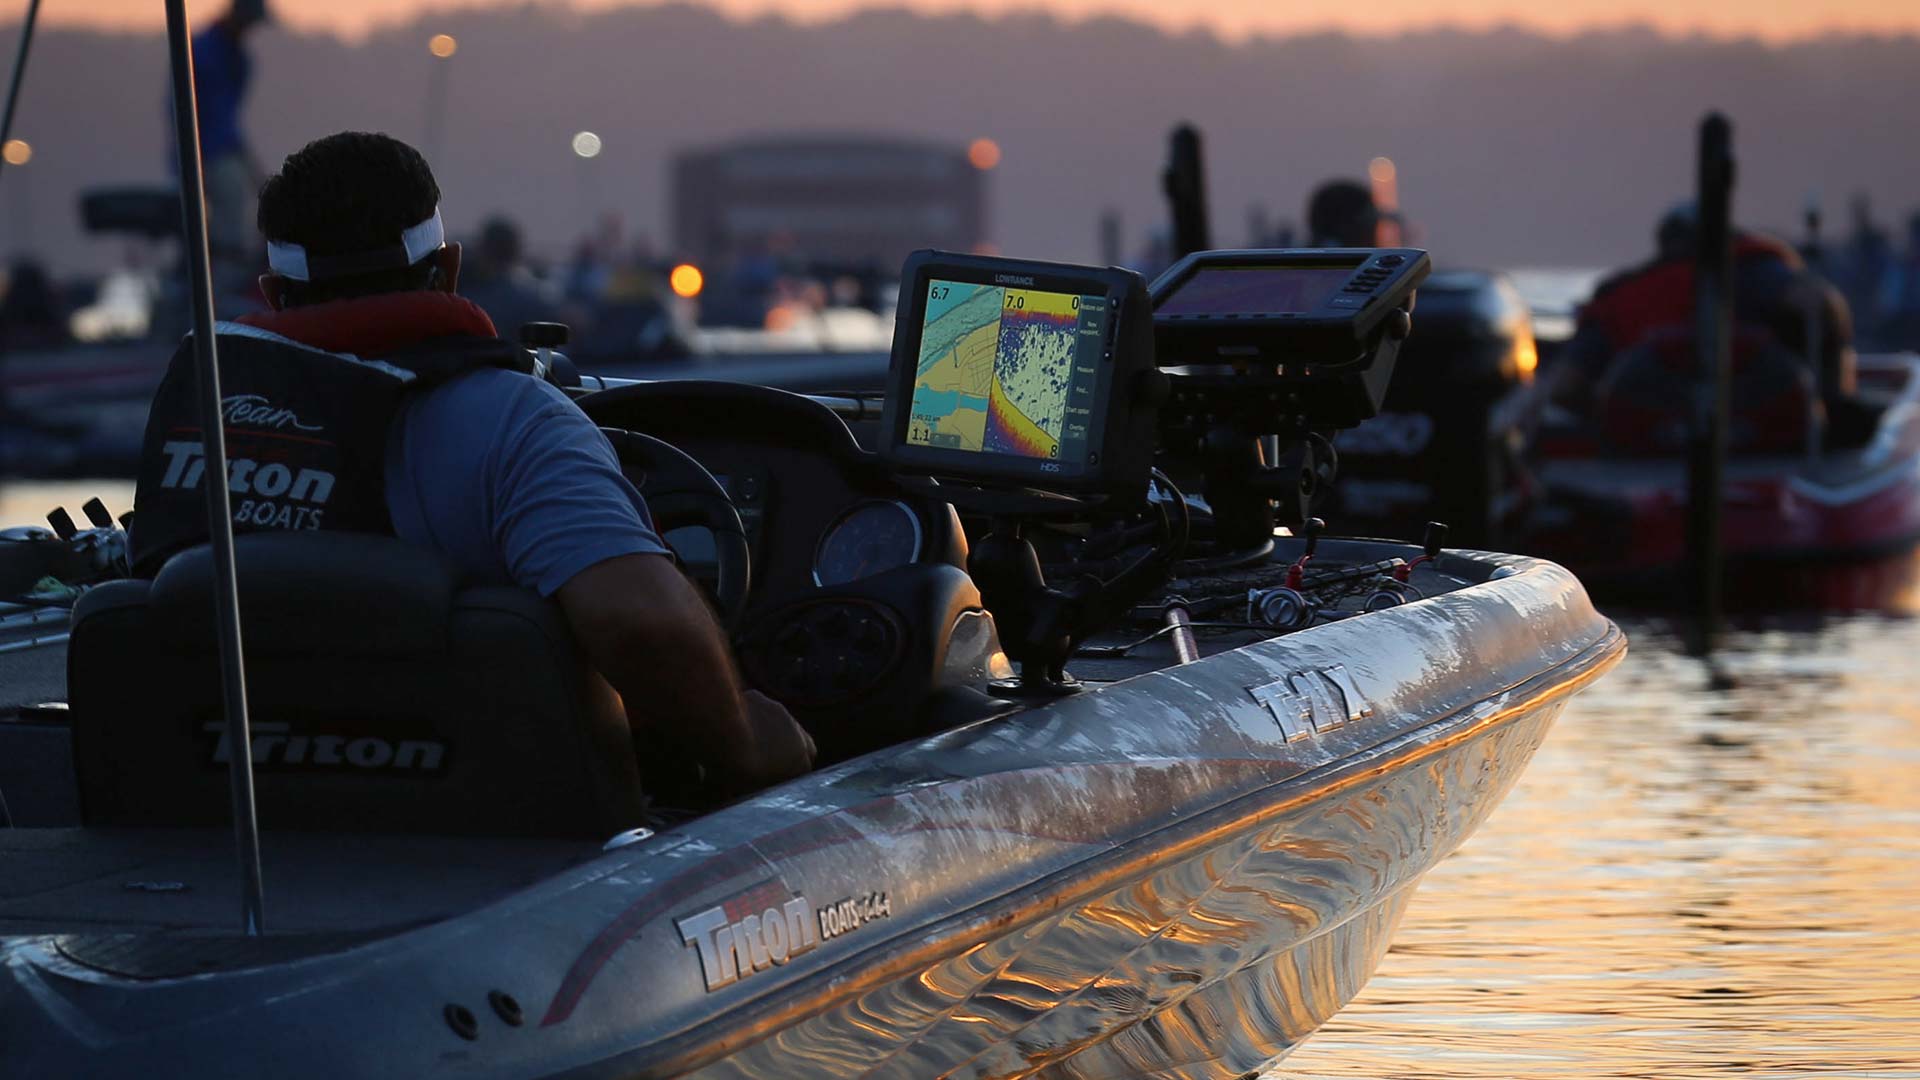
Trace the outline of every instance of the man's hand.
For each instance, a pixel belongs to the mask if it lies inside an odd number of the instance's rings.
[[[755,789],[801,775],[811,770],[818,751],[811,737],[781,703],[755,690],[747,690],[743,693],[747,724],[753,735],[752,772],[741,777]]]
[[[574,576],[554,594],[588,657],[625,701],[630,724],[683,747],[734,796],[806,773],[816,753],[811,739],[778,702],[742,688],[725,636],[700,592],[663,555],[637,554],[607,559]]]

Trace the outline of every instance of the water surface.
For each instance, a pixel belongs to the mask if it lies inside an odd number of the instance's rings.
[[[1857,615],[1825,622],[1757,626],[1732,634],[1714,667],[1681,656],[1677,639],[1656,622],[1625,620],[1634,648],[1625,662],[1569,709],[1505,804],[1467,844],[1426,878],[1375,978],[1357,999],[1272,1074],[1272,1080],[1331,1077],[1462,1078],[1920,1077],[1920,621]]]

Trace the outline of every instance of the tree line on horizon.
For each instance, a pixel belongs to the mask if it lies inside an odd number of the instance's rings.
[[[456,233],[500,212],[523,224],[535,251],[562,258],[602,210],[664,245],[669,161],[683,149],[767,133],[856,132],[955,143],[991,136],[1004,153],[991,179],[990,230],[1010,255],[1092,260],[1100,212],[1117,209],[1131,245],[1166,218],[1157,183],[1168,129],[1189,120],[1205,131],[1216,243],[1238,243],[1254,206],[1272,220],[1299,220],[1308,191],[1331,175],[1360,175],[1376,154],[1396,161],[1405,210],[1442,264],[1608,266],[1645,255],[1658,212],[1689,192],[1694,123],[1710,107],[1733,116],[1741,168],[1736,204],[1743,222],[1793,234],[1810,194],[1824,206],[1830,233],[1844,228],[1848,200],[1864,191],[1889,225],[1920,206],[1920,147],[1895,109],[1920,94],[1920,37],[1832,36],[1779,46],[1618,28],[1560,39],[1518,30],[1432,30],[1385,38],[1323,33],[1228,42],[1206,32],[1171,34],[1117,17],[1067,23],[1045,14],[989,18],[872,10],[827,23],[729,19],[708,8],[681,4],[587,12],[516,5],[426,14],[355,40],[281,29],[259,36],[248,129],[266,166],[320,133],[364,127],[423,142],[432,64],[444,64],[448,108],[434,162]],[[121,257],[120,245],[82,239],[74,205],[82,186],[168,182],[163,35],[47,26],[37,34],[15,132],[35,145],[22,214],[14,169],[0,181],[0,223],[29,222],[32,246],[62,269],[97,269]],[[604,152],[587,162],[568,150],[574,132],[600,134]],[[440,62],[425,47],[432,33],[455,34],[458,53]],[[10,55],[16,30],[3,30],[0,54]]]

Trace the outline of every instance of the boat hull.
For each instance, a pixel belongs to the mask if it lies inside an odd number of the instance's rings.
[[[1815,456],[1730,459],[1720,511],[1727,605],[1744,610],[1907,610],[1912,604],[1920,545],[1920,356],[1861,357],[1862,389],[1882,406],[1876,429],[1863,446]],[[1572,456],[1544,461],[1536,476],[1545,493],[1527,532],[1524,549],[1574,568],[1588,588],[1605,599],[1652,607],[1665,607],[1692,595],[1687,586],[1688,472],[1684,461]]]
[[[75,934],[0,940],[0,1043],[23,1074],[147,1075],[159,1064],[212,1073],[665,1077],[1238,1076],[1283,1054],[1357,992],[1379,959],[1419,877],[1455,848],[1501,800],[1568,699],[1618,660],[1626,643],[1565,570],[1536,560],[1468,553],[1443,557],[1441,567],[1481,583],[1430,599],[1229,651],[848,762],[588,862],[458,918],[349,939]],[[1375,559],[1402,547],[1328,540],[1322,558]],[[210,870],[202,892],[236,887]]]
[[[1196,851],[1052,912],[1017,931],[846,997],[844,1001],[692,1072],[702,1078],[855,1077],[873,1073],[904,1076],[1113,1078],[1136,1077],[1231,1078],[1271,1064],[1356,996],[1381,959],[1421,876],[1477,827],[1521,773],[1566,700],[1529,702],[1473,731],[1361,763],[1311,792],[1272,791],[1255,804],[1226,808]],[[1053,897],[1035,896],[1030,903],[1051,909]],[[642,1074],[673,1075],[672,1066]]]

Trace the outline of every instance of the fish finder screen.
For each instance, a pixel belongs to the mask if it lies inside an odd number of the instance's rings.
[[[1107,296],[1061,293],[932,279],[929,283],[905,440],[908,445],[1057,461],[1075,473],[1092,464],[1086,458],[1098,445],[1094,424],[1100,402],[1101,358],[1110,311]]]
[[[1230,315],[1308,313],[1316,310],[1348,281],[1358,263],[1344,265],[1233,267],[1203,267],[1156,307],[1156,315]]]

